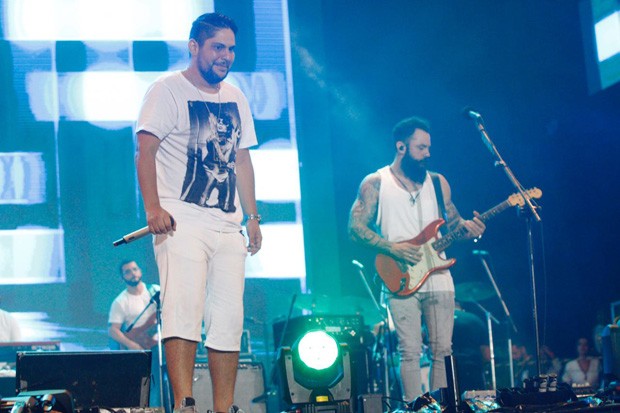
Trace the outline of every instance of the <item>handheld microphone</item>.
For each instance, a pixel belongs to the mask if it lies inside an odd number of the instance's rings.
[[[462,110],[463,117],[464,116],[469,119],[472,119],[477,121],[481,121],[483,119],[482,118],[481,114],[476,111],[474,111],[471,107],[467,106]]]
[[[112,243],[114,247],[132,242],[136,240],[144,237],[150,234],[148,226],[142,228],[128,234],[117,240]],[[174,220],[171,216],[171,225],[174,226]]]
[[[113,246],[118,246],[124,244],[129,243],[138,239],[142,238],[150,233],[148,226],[145,226],[145,227],[130,233],[117,240],[113,242]]]

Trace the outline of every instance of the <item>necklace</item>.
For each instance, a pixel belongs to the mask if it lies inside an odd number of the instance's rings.
[[[414,197],[414,193],[408,190],[407,186],[405,184],[398,176],[393,170],[391,166],[389,168],[392,174],[400,184],[403,188],[404,190],[408,192],[412,206],[414,206],[421,192],[422,188],[418,189],[418,190]]]
[[[221,97],[220,93],[221,89],[221,85],[218,84],[217,88],[218,100],[218,110],[216,127],[218,132],[226,132],[226,126],[220,116],[221,114]],[[210,115],[214,115],[209,108],[206,100],[203,95],[201,90],[194,84],[194,88],[195,87],[209,114]]]

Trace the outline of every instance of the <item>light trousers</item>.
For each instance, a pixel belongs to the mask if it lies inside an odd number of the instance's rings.
[[[399,342],[400,372],[404,400],[409,403],[422,394],[420,364],[423,340],[422,333],[422,317],[427,328],[428,334],[428,343],[430,348],[432,364],[430,386],[432,390],[447,386],[445,367],[445,357],[451,355],[452,347],[452,335],[454,323],[454,291],[437,291],[435,292],[419,292],[404,298],[393,296],[389,298],[389,304],[397,334]]]

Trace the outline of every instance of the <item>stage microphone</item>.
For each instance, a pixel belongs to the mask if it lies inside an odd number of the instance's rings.
[[[127,234],[121,238],[113,242],[113,246],[117,246],[135,241],[136,240],[144,237],[150,233],[148,226],[146,226],[142,228],[131,233]]]
[[[360,270],[364,270],[364,266],[358,261],[354,259],[353,261],[352,259],[352,264],[359,268]]]
[[[130,233],[117,240],[112,243],[114,247],[132,242],[136,240],[144,237],[150,234],[148,226],[147,226]],[[171,216],[171,225],[174,226],[174,220]]]
[[[462,113],[466,118],[471,119],[478,121],[482,121],[482,117],[479,112],[474,111],[471,107],[467,106],[462,110]]]
[[[150,301],[154,303],[159,303],[160,293],[160,291],[158,291],[154,293],[151,298]]]
[[[487,256],[491,254],[488,251],[484,250],[474,250],[472,252],[474,255]]]

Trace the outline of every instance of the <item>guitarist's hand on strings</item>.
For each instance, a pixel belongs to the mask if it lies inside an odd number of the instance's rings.
[[[414,245],[408,242],[401,242],[399,243],[393,243],[391,246],[391,254],[396,258],[407,263],[407,264],[414,265],[420,261],[422,257],[422,254],[419,250],[419,246]]]
[[[481,237],[485,230],[486,226],[483,221],[479,218],[480,214],[476,211],[474,211],[474,217],[472,220],[468,220],[462,221],[462,225],[466,228],[468,232],[466,237],[470,239]]]

